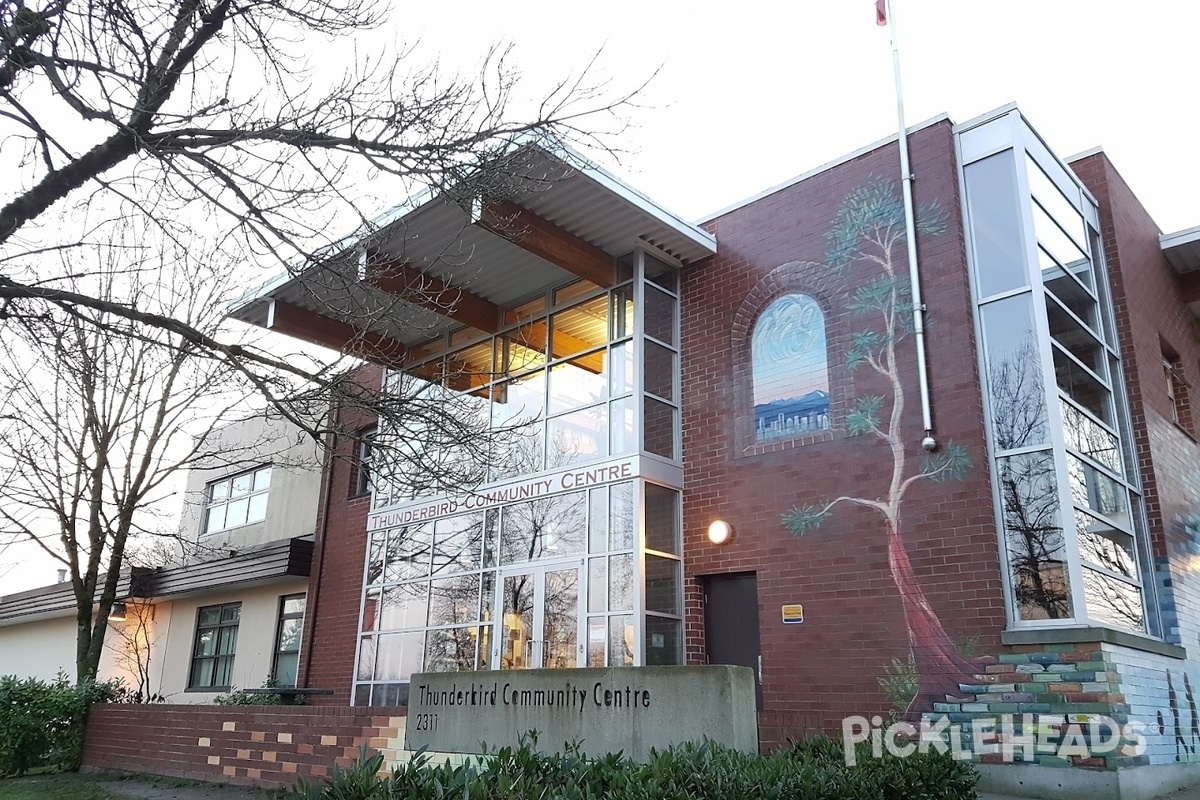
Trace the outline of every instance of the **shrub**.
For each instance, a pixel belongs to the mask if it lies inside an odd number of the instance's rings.
[[[247,692],[233,687],[229,693],[214,697],[213,702],[218,705],[245,706],[260,706],[264,705],[275,706],[283,705],[283,700],[281,694],[271,693]],[[272,678],[268,678],[261,687],[265,689],[275,689],[286,688]],[[303,703],[304,697],[297,700],[298,704]]]
[[[638,764],[617,753],[589,760],[569,745],[562,754],[546,755],[532,749],[536,739],[525,739],[518,748],[504,747],[461,766],[431,766],[424,752],[382,779],[378,774],[384,760],[380,754],[369,755],[365,747],[359,760],[349,769],[336,769],[322,787],[300,782],[296,793],[307,800],[431,800],[450,797],[495,800],[588,800],[618,796],[624,800],[725,800],[729,798],[839,800],[898,800],[918,797],[927,800],[967,800],[974,797],[975,771],[967,764],[953,760],[949,753],[918,753],[905,758],[872,758],[867,749],[860,750],[857,767],[846,766],[841,743],[820,737],[765,755],[733,751],[711,742],[683,744],[653,755],[647,764]]]
[[[118,687],[112,684],[89,683],[76,686],[71,684],[64,674],[60,674],[50,683],[34,678],[19,679],[15,676],[0,676],[0,775],[20,775],[32,768],[76,769],[82,756],[87,710],[92,703],[110,701],[118,695]]]

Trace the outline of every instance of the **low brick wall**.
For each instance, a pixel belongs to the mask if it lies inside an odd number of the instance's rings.
[[[276,788],[291,787],[299,776],[315,782],[329,775],[334,765],[348,766],[356,759],[364,743],[372,750],[383,751],[389,765],[403,760],[402,750],[406,718],[405,708],[289,707],[235,707],[208,705],[104,705],[92,707],[89,718],[82,767],[83,771],[116,771],[144,773],[206,781]]]

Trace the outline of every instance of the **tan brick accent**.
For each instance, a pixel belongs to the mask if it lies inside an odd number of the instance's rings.
[[[359,755],[356,748],[348,750],[353,758],[342,754],[355,739],[364,740],[363,731],[377,731],[365,709],[319,708],[319,714],[305,708],[237,709],[199,705],[131,705],[98,706],[90,712],[84,766],[101,772],[117,769],[162,775],[185,776],[202,780],[256,784],[265,788],[289,788],[299,776],[312,783],[329,776],[333,763],[348,764]],[[255,732],[267,743],[250,743]]]
[[[252,731],[251,734],[251,741],[256,743],[265,742],[266,737],[266,733],[262,731]]]

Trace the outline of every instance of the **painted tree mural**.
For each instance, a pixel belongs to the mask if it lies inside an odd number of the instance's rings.
[[[901,530],[901,506],[911,486],[921,481],[960,480],[971,465],[965,449],[949,441],[934,453],[911,454],[918,446],[912,425],[904,435],[906,393],[901,381],[900,346],[913,331],[911,292],[907,274],[905,210],[895,183],[873,179],[853,190],[840,208],[827,236],[826,268],[840,272],[852,268],[870,277],[855,290],[847,309],[863,326],[852,334],[845,358],[850,371],[870,370],[889,388],[884,394],[859,397],[852,402],[845,423],[849,435],[871,437],[884,445],[891,459],[882,461],[888,473],[882,490],[876,497],[842,496],[821,503],[795,507],[783,516],[783,524],[793,535],[803,535],[820,527],[841,504],[857,505],[879,513],[887,540],[889,568],[900,594],[913,659],[918,675],[918,686],[905,715],[914,719],[947,694],[959,694],[958,683],[973,683],[978,668],[957,650],[929,603],[913,570]],[[918,209],[916,229],[920,236],[938,236],[947,229],[947,217],[936,202]]]

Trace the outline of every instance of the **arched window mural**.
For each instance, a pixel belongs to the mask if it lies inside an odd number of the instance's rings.
[[[805,435],[810,432],[828,430],[830,425],[829,377],[824,316],[818,303],[811,297],[801,294],[787,294],[772,302],[759,317],[751,338],[755,442],[762,442]]]

